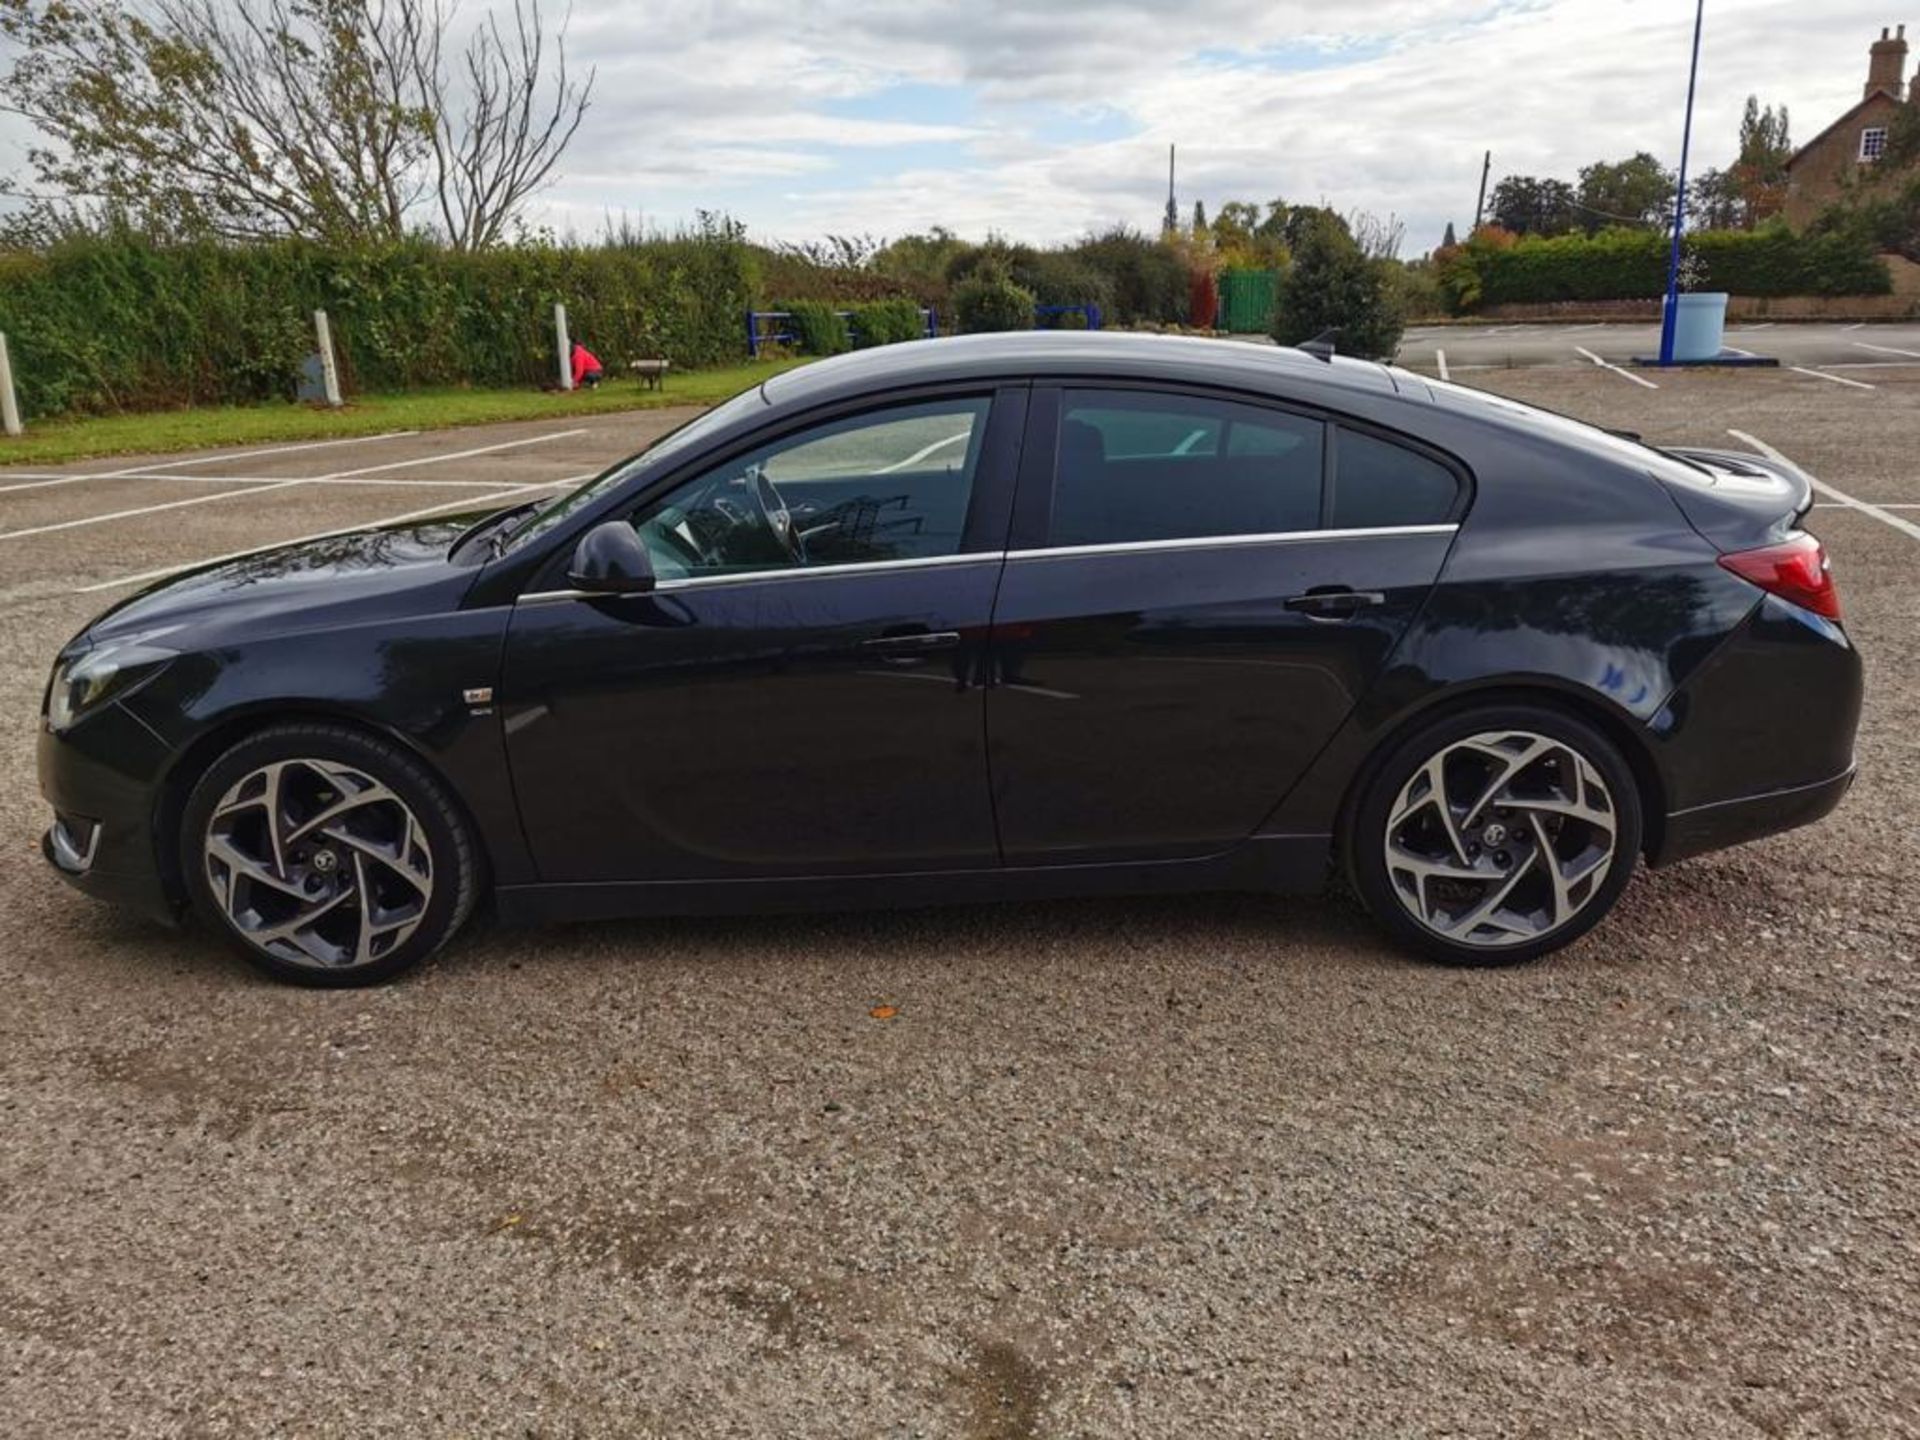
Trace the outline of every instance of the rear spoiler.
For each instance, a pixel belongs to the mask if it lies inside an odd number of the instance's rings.
[[[1662,447],[1662,452],[1700,468],[1686,471],[1663,466],[1658,473],[1693,527],[1722,550],[1745,549],[1781,538],[1796,528],[1815,502],[1811,478],[1791,463],[1747,451],[1684,447]]]

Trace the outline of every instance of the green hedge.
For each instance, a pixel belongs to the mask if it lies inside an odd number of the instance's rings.
[[[773,308],[787,312],[795,340],[795,346],[801,353],[816,356],[830,356],[846,352],[853,347],[847,322],[833,303],[815,300],[793,300],[778,304]]]
[[[729,362],[744,356],[742,314],[751,304],[751,269],[742,246],[721,238],[687,238],[596,248],[529,245],[463,256],[420,241],[348,254],[293,241],[244,247],[208,244],[158,247],[133,239],[69,241],[44,253],[0,255],[0,326],[9,336],[22,406],[30,415],[262,400],[292,396],[300,361],[313,347],[311,311],[326,308],[348,389],[393,390],[432,385],[512,386],[544,383],[556,373],[551,306],[560,299],[568,306],[570,330],[617,373],[629,359],[663,355],[684,369]]]
[[[998,263],[981,266],[953,287],[952,302],[958,333],[969,334],[1025,330],[1033,328],[1035,300],[1032,292],[1016,284]]]
[[[919,306],[910,299],[895,298],[853,306],[851,322],[854,343],[857,348],[866,348],[924,338],[926,325]]]
[[[1478,277],[1479,305],[1659,297],[1665,290],[1669,253],[1668,239],[1654,231],[1608,230],[1593,236],[1572,234],[1545,239],[1527,238],[1502,249],[1469,244],[1447,263],[1469,266]],[[1805,236],[1778,225],[1751,231],[1716,231],[1691,234],[1685,244],[1705,262],[1705,277],[1698,289],[1751,296],[1880,294],[1891,289],[1888,271],[1869,245],[1842,235]]]

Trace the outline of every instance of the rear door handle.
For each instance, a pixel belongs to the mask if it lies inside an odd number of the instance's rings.
[[[1284,602],[1286,608],[1307,614],[1311,618],[1323,620],[1340,620],[1350,618],[1363,609],[1384,605],[1386,597],[1382,592],[1352,590],[1345,587],[1317,587],[1302,594],[1289,597]]]
[[[954,648],[959,644],[961,637],[958,631],[934,631],[918,629],[896,633],[890,633],[862,642],[862,649],[887,655],[915,655]]]

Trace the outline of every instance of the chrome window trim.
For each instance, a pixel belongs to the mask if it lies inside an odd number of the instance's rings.
[[[1403,537],[1451,534],[1459,529],[1458,521],[1428,525],[1321,529],[1168,539],[1020,549],[1007,552],[1009,561],[1193,550],[1299,543],[1326,540]]]
[[[1461,527],[1458,522],[1425,525],[1307,530],[1021,549],[789,568],[661,580],[648,595],[745,583],[767,583],[994,562],[1189,551],[1331,540],[1452,535]],[[572,588],[524,593],[514,603],[531,604],[586,599],[633,598]]]

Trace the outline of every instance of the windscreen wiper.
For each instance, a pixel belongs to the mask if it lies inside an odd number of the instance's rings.
[[[449,549],[449,557],[455,555],[471,541],[501,525],[538,509],[546,501],[540,500],[530,500],[486,515],[462,531],[455,539]],[[512,530],[496,531],[494,538],[494,554],[498,557],[500,544]]]

